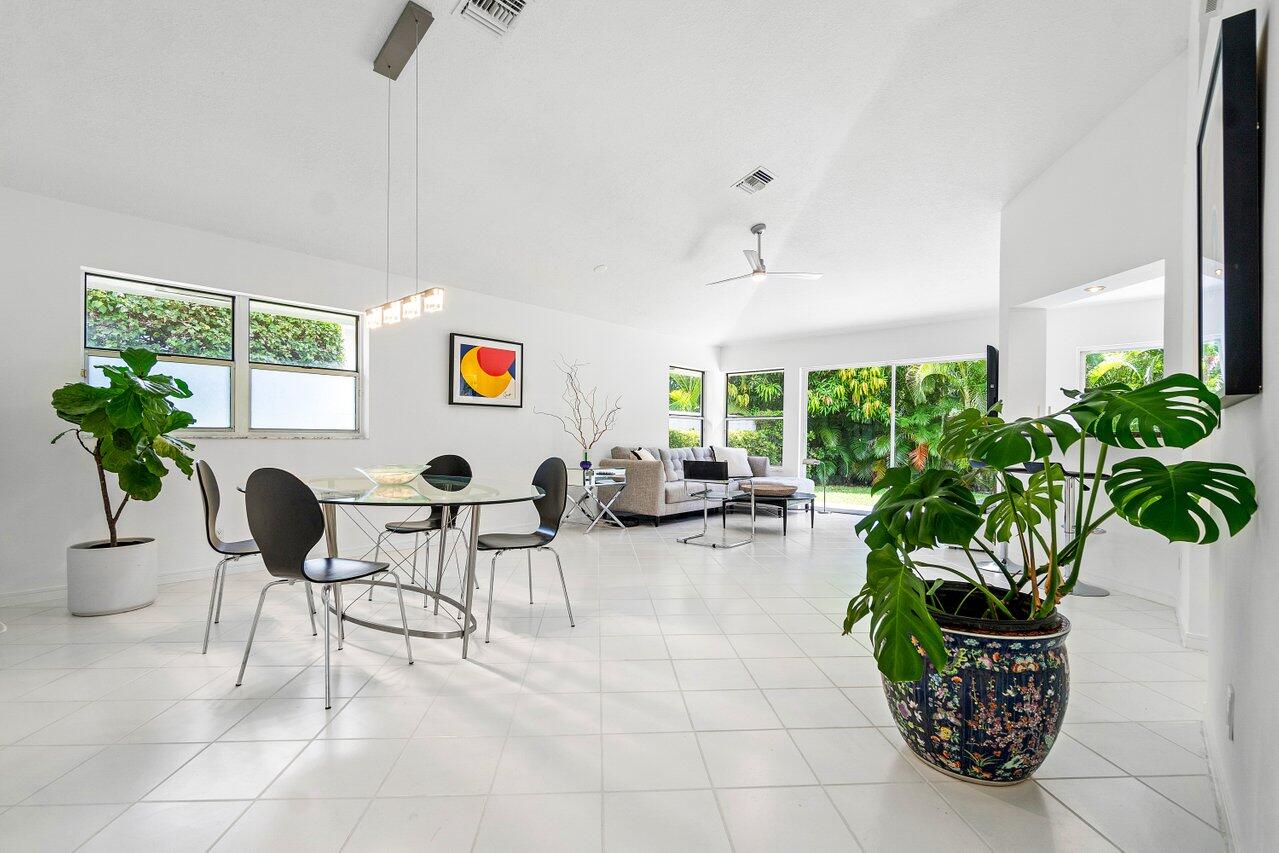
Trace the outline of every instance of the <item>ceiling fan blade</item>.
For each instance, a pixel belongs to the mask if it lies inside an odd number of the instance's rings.
[[[755,250],[743,250],[749,264],[754,272],[761,272],[765,270],[760,259],[759,253]]]
[[[750,273],[738,276],[713,282],[707,283],[706,286],[712,286],[734,282],[753,278],[754,273]]]
[[[823,273],[795,272],[770,272],[766,274],[768,277],[789,278],[812,280],[822,279]]]

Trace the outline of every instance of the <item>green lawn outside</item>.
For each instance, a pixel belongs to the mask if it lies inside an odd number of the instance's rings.
[[[832,509],[846,509],[869,510],[873,505],[874,501],[870,486],[831,485],[825,488],[826,494],[826,506]],[[823,487],[819,484],[816,488],[819,504],[819,509],[822,505]]]

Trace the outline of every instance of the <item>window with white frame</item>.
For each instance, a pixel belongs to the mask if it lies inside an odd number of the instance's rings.
[[[1137,388],[1164,377],[1164,351],[1161,345],[1153,344],[1148,346],[1122,347],[1081,351],[1083,387],[1086,391],[1111,383],[1120,383],[1132,388]]]
[[[673,448],[701,446],[704,434],[704,371],[672,366],[669,371],[668,384],[668,447]]]
[[[92,384],[107,384],[98,366],[120,363],[119,351],[138,346],[156,352],[162,364],[155,369],[186,381],[193,394],[180,405],[197,419],[191,430],[232,436],[297,434],[352,435],[360,433],[362,380],[360,316],[355,313],[295,304],[229,292],[91,272],[84,273],[84,339],[87,380]]]
[[[779,370],[731,373],[726,376],[725,437],[727,446],[746,449],[748,454],[767,457],[772,464],[780,464],[783,454],[784,371]]]

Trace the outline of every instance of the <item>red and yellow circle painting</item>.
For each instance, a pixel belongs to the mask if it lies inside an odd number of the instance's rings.
[[[513,380],[512,367],[517,356],[513,350],[484,346],[464,347],[465,351],[459,365],[459,372],[466,385],[479,396],[490,398],[497,398],[506,390]]]

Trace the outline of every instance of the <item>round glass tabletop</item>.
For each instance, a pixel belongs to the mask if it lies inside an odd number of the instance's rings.
[[[320,503],[357,505],[412,506],[467,506],[511,503],[535,500],[545,495],[545,490],[527,483],[522,484],[484,479],[447,476],[418,476],[405,485],[375,485],[360,474],[306,478],[305,482],[311,487]]]

